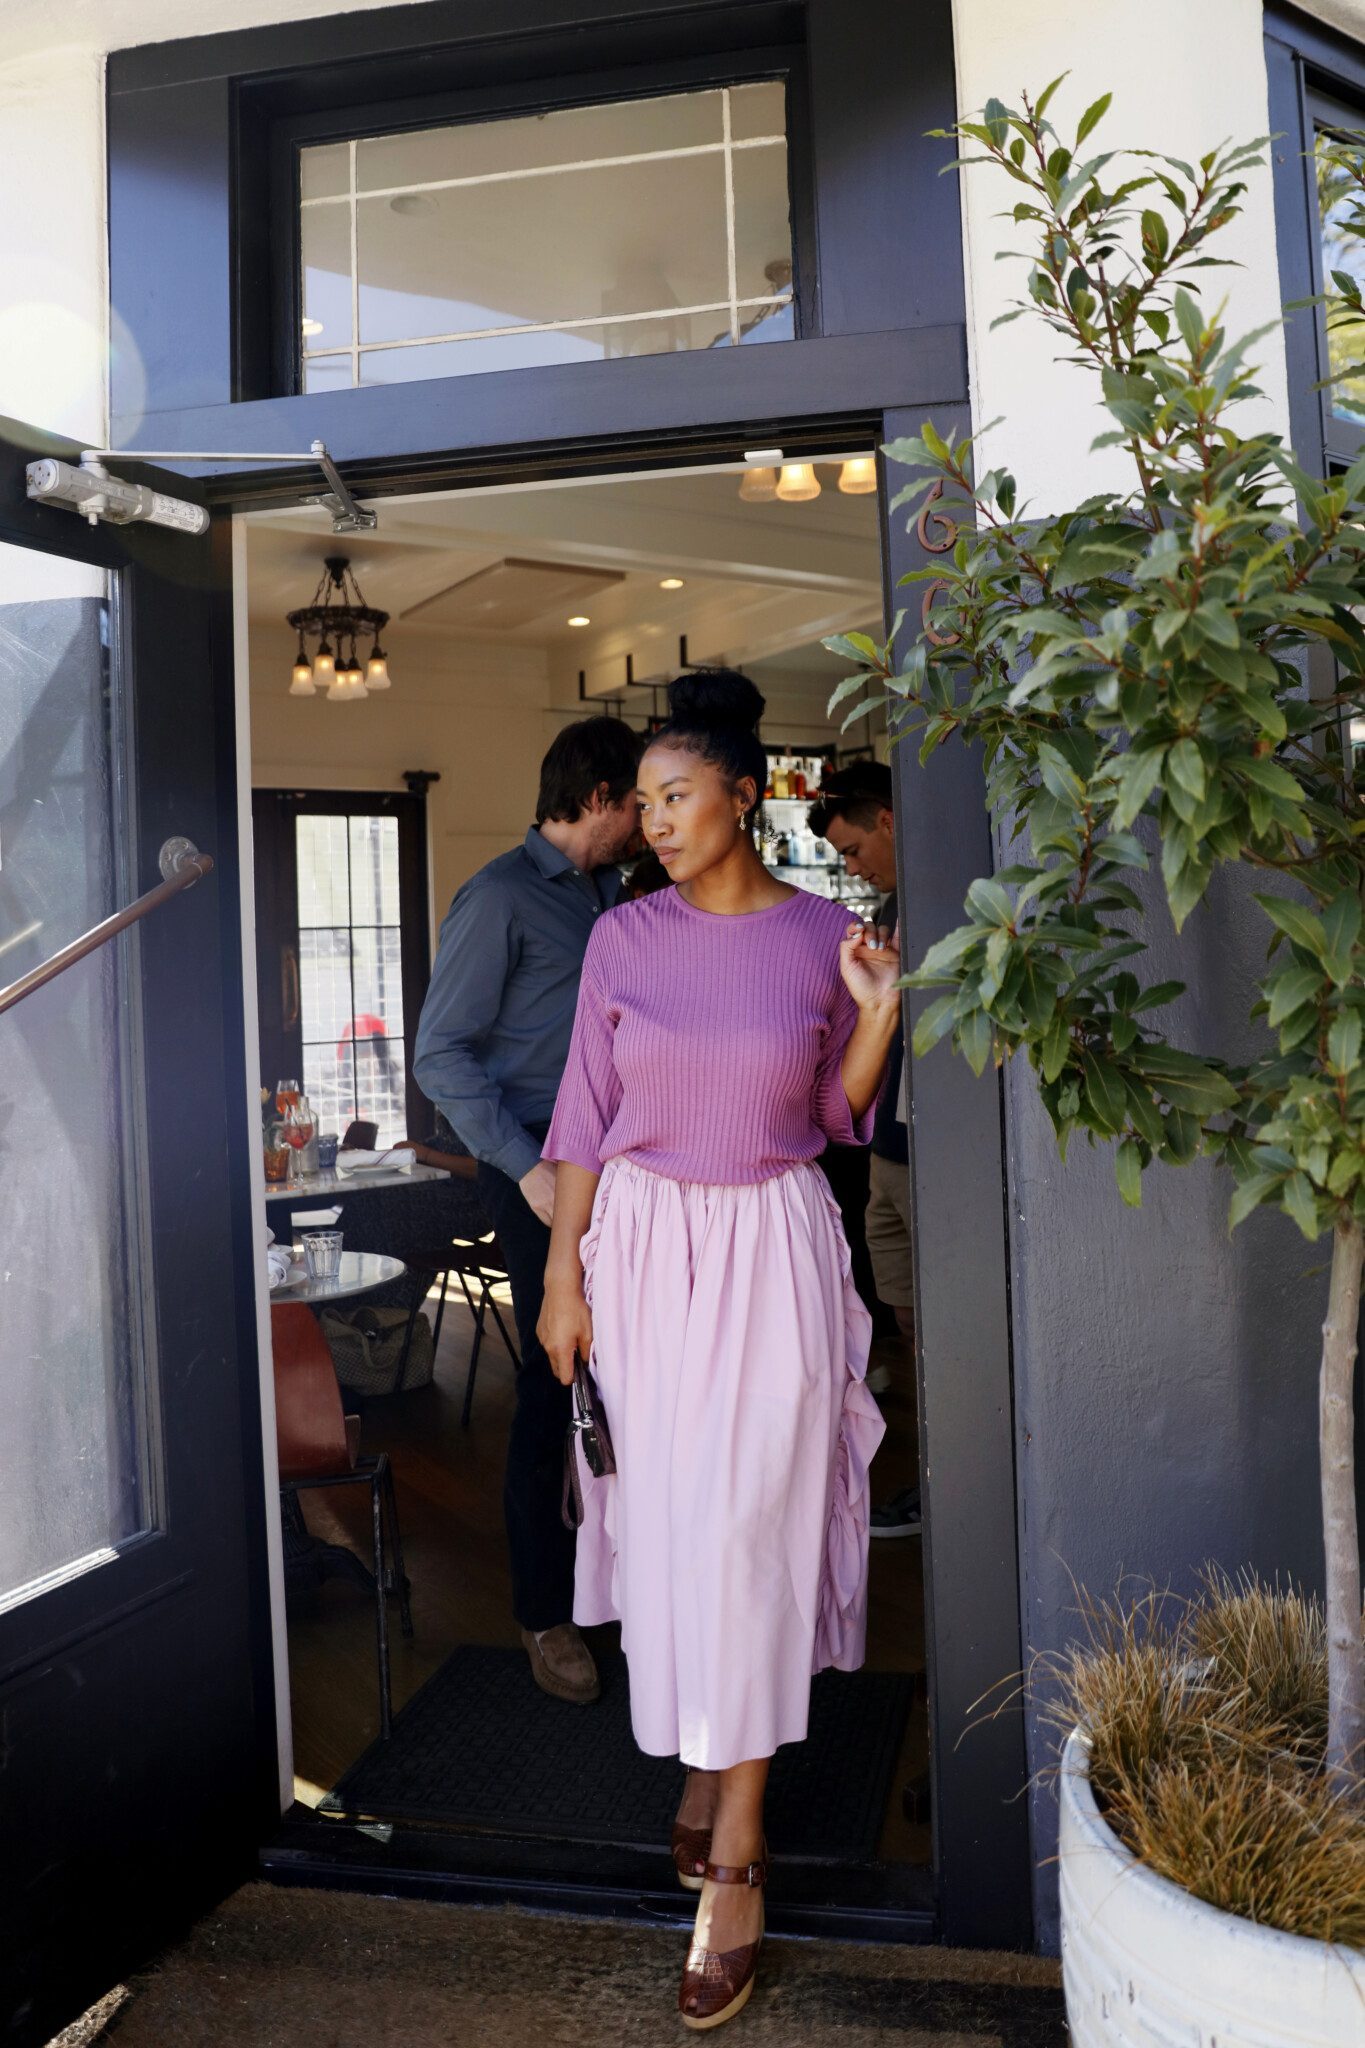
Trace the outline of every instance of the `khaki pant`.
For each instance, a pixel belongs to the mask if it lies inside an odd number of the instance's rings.
[[[909,1165],[891,1161],[873,1152],[870,1156],[870,1189],[865,1218],[865,1233],[878,1297],[890,1307],[908,1309],[914,1306]]]

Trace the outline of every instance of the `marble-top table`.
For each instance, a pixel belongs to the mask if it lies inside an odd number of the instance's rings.
[[[391,1169],[364,1171],[342,1176],[332,1169],[309,1174],[287,1183],[266,1185],[266,1204],[288,1201],[292,1205],[332,1206],[347,1196],[377,1189],[406,1187],[452,1178],[446,1169],[417,1164],[407,1172]]]
[[[389,1285],[403,1277],[407,1269],[402,1260],[383,1254],[368,1252],[348,1252],[343,1249],[340,1259],[340,1271],[336,1280],[313,1280],[308,1273],[306,1263],[301,1261],[291,1269],[291,1277],[286,1284],[270,1289],[271,1306],[300,1303],[316,1306],[349,1298]]]

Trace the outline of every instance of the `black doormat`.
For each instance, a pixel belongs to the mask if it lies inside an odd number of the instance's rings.
[[[535,1686],[523,1651],[472,1645],[457,1648],[396,1717],[390,1742],[375,1741],[320,1804],[324,1814],[495,1828],[501,1832],[626,1845],[666,1845],[680,1794],[678,1761],[644,1756],[632,1738],[625,1660],[618,1652],[598,1655],[602,1700],[588,1709],[557,1702]],[[782,1856],[824,1861],[869,1861],[874,1855],[915,1680],[906,1673],[829,1671],[813,1679],[808,1738],[779,1750],[773,1764],[767,1805],[769,1837]]]

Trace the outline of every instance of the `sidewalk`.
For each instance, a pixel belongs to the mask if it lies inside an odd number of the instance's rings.
[[[674,2008],[686,1937],[675,1928],[257,1886],[245,1887],[129,1987],[130,1996],[101,2031],[72,2039],[96,2048],[310,2048],[652,2048],[687,2038]],[[1064,2048],[1066,2037],[1056,1965],[1040,1959],[937,1949],[772,1940],[765,1944],[760,1982],[748,2009],[718,2034],[738,2048],[1000,2048]]]

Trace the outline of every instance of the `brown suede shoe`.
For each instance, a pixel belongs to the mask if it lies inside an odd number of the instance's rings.
[[[600,1697],[600,1681],[594,1661],[576,1625],[566,1622],[543,1632],[538,1643],[535,1632],[522,1628],[521,1638],[529,1656],[533,1677],[540,1688],[555,1697],[576,1704],[591,1704]]]

